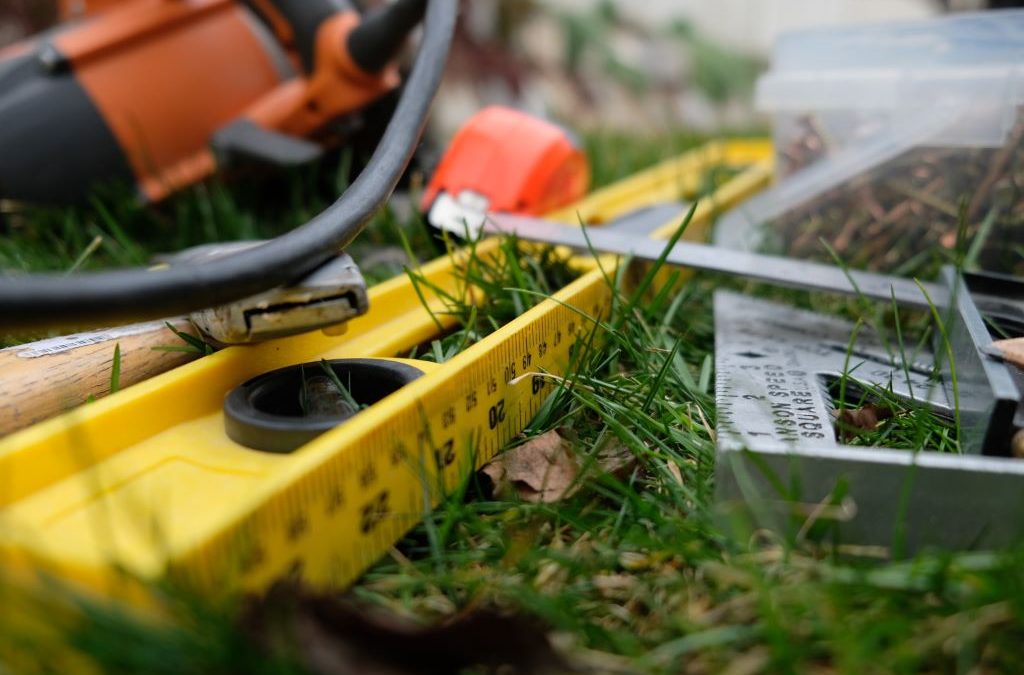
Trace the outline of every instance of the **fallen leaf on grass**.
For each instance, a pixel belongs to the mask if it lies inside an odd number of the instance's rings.
[[[469,669],[518,673],[548,673],[565,672],[567,666],[551,645],[544,631],[530,619],[486,608],[468,611],[435,625],[423,625],[377,608],[360,606],[332,595],[314,593],[293,584],[279,584],[262,597],[250,600],[241,613],[240,624],[251,641],[272,655],[296,658],[314,675],[397,675],[457,673]]]
[[[556,430],[551,430],[501,454],[482,468],[482,472],[491,480],[494,495],[504,499],[514,495],[525,501],[533,503],[555,502],[568,497],[577,489],[576,481],[580,468],[568,442]]]
[[[606,574],[592,576],[591,582],[600,594],[606,599],[627,600],[634,596],[638,580],[633,576],[622,574]]]
[[[674,480],[680,487],[684,486],[684,480],[679,467],[674,461],[669,460],[665,463],[668,471]]]
[[[893,412],[890,408],[873,405],[867,405],[858,409],[844,409],[837,412],[837,420],[841,426],[853,431],[860,430],[871,431],[875,430],[880,422],[893,417]]]
[[[637,464],[636,455],[623,443],[611,435],[598,452],[596,458],[597,466],[602,472],[624,480]]]
[[[592,461],[577,456],[573,449],[573,444],[557,430],[551,430],[501,454],[481,469],[493,485],[492,492],[498,498],[516,497],[530,503],[552,503],[568,498],[582,486],[581,474],[592,470],[622,478],[630,472],[636,464],[636,457],[628,448],[614,437],[610,437],[597,452]]]

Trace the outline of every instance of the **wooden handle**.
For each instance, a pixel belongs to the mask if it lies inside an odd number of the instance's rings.
[[[123,388],[186,363],[201,355],[197,352],[163,351],[155,348],[172,346],[183,347],[186,343],[162,322],[152,322],[43,340],[0,350],[0,437],[71,409],[93,398],[100,398],[110,393],[116,346],[120,356],[119,388]],[[186,318],[167,321],[178,331],[196,335],[196,330]]]

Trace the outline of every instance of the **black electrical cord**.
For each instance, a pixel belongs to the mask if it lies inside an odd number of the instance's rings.
[[[412,157],[442,77],[458,10],[458,0],[429,0],[421,45],[399,102],[375,152],[359,176],[334,204],[305,224],[261,246],[201,264],[184,264],[160,270],[133,269],[71,275],[37,274],[0,278],[0,331],[109,325],[177,315],[234,301],[289,283],[308,274],[353,241],[365,224],[385,203]]]
[[[425,10],[426,0],[403,0],[364,15],[358,30],[349,34],[347,45],[349,54],[353,62],[363,70],[370,73],[378,73],[393,59],[393,55],[399,50],[407,35],[422,19]]]

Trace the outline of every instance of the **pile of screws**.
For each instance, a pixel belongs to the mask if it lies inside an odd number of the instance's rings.
[[[1024,134],[1024,112],[1020,115],[1004,146],[996,148],[916,147],[820,195],[765,224],[774,251],[795,257],[833,261],[829,246],[842,261],[852,267],[906,275],[932,276],[943,263],[962,262],[968,267],[1013,274],[1024,274],[1024,158],[1021,145]],[[784,177],[829,155],[828,141],[812,118],[802,118],[797,139],[780,150],[779,166]]]

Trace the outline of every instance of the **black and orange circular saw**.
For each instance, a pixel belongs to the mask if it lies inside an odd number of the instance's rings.
[[[286,166],[308,163],[341,138],[339,123],[401,85],[394,60],[410,31],[421,21],[427,0],[399,0],[363,14],[347,0],[64,0],[60,26],[0,51],[0,198],[39,203],[60,203],[78,200],[99,184],[121,181],[136,185],[142,198],[154,201],[210,175],[225,161],[249,160]]]

